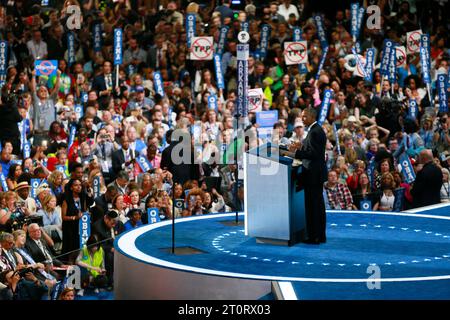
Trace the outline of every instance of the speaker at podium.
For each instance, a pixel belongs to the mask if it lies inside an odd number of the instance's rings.
[[[280,150],[278,145],[267,143],[245,153],[244,159],[245,179],[244,198],[246,216],[245,227],[246,235],[256,238],[257,242],[270,244],[291,246],[306,239],[306,228],[304,198],[304,190],[297,185],[302,168],[301,162],[288,156],[289,152]]]

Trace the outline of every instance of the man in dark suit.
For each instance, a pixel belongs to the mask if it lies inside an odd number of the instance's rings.
[[[129,169],[133,165],[135,165],[136,158],[139,156],[139,152],[135,151],[130,148],[130,140],[125,134],[122,139],[122,148],[112,153],[112,163],[113,175],[114,175],[113,179],[115,179],[115,176],[119,171]]]
[[[308,133],[299,149],[297,144],[292,144],[289,148],[290,152],[295,152],[295,158],[302,160],[302,172],[298,182],[304,186],[305,198],[306,225],[308,239],[304,242],[312,244],[317,244],[326,242],[326,219],[325,206],[323,196],[323,184],[327,178],[327,172],[325,160],[325,156],[326,136],[322,128],[316,121],[317,113],[315,109],[309,107],[302,112],[302,120],[304,125],[308,127]]]
[[[28,226],[28,236],[25,245],[27,251],[36,263],[52,264],[58,267],[64,266],[62,262],[54,257],[50,249],[46,243],[42,238],[42,232],[38,224],[33,223]]]
[[[94,205],[91,209],[91,218],[92,224],[99,220],[103,219],[103,217],[108,211],[113,199],[117,194],[118,193],[117,188],[113,185],[108,185],[106,192],[103,194],[94,199]]]
[[[440,190],[443,183],[443,178],[442,171],[435,164],[433,160],[433,155],[431,150],[425,149],[420,152],[419,157],[419,163],[424,165],[422,168],[417,174],[412,188],[410,192],[413,198],[413,207],[416,208],[440,203]]]
[[[172,136],[173,130],[169,130],[166,134],[166,140],[169,144],[169,146],[163,150],[161,160],[160,168],[164,170],[168,170],[173,176],[172,180],[176,183],[184,184],[188,180],[199,180],[199,165],[194,163],[194,153],[191,149],[191,159],[184,159],[183,154],[183,150],[186,150],[188,148],[192,148],[190,139],[191,138],[187,139],[188,133],[187,133],[181,137],[177,137],[176,141],[172,140]],[[180,163],[180,159],[176,159],[177,156],[183,158],[183,161]],[[177,147],[178,152],[173,150]],[[184,160],[188,160],[187,163]]]
[[[116,79],[115,75],[112,71],[112,64],[110,60],[105,60],[103,64],[103,72],[99,75],[94,78],[92,84],[92,89],[96,91],[98,96],[98,100],[100,105],[101,111],[107,108],[110,98],[114,94],[118,95],[120,92],[118,87],[116,87]]]

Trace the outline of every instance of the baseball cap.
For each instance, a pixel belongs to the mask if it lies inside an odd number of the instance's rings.
[[[296,129],[298,127],[304,127],[304,125],[302,121],[296,121],[294,125],[294,129]]]
[[[140,85],[136,87],[136,92],[144,92],[145,91],[143,86]]]

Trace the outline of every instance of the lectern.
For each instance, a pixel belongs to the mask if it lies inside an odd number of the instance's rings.
[[[297,188],[297,177],[301,173],[302,167],[298,161],[286,156],[281,156],[277,145],[268,143],[245,152],[244,162],[245,174],[245,186],[244,191],[246,215],[245,225],[246,235],[256,238],[257,242],[279,245],[293,245],[305,239],[306,235],[304,200],[304,191]]]

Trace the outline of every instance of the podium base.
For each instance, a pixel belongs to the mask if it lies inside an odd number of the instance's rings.
[[[222,221],[218,222],[226,226],[242,226],[244,225],[244,221],[238,221],[237,225],[235,220],[230,220],[228,221]]]
[[[305,230],[303,229],[292,235],[292,239],[286,240],[279,239],[275,239],[260,237],[256,237],[256,241],[257,243],[274,245],[283,246],[292,246],[305,240]]]

